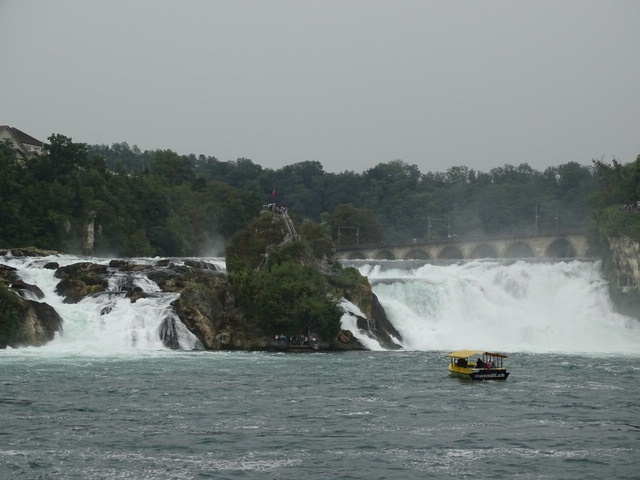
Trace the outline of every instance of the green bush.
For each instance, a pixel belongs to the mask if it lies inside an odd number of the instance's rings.
[[[5,348],[10,345],[12,345],[19,341],[20,334],[24,320],[24,316],[26,312],[26,307],[20,297],[4,285],[0,283],[0,348]]]
[[[615,206],[610,206],[603,209],[596,214],[596,221],[601,234],[606,237],[613,238],[627,236],[637,241],[640,241],[640,212],[636,210],[628,210]]]
[[[338,332],[342,312],[337,305],[337,299],[332,296],[329,282],[317,267],[316,262],[323,260],[332,248],[326,241],[328,235],[325,230],[306,222],[302,230],[304,234],[297,240],[284,243],[285,235],[284,223],[279,215],[265,213],[235,235],[227,247],[226,259],[230,280],[237,295],[238,301],[255,325],[268,335],[283,334],[289,335],[315,333],[327,339],[334,338]],[[315,239],[320,239],[317,250],[310,242]]]

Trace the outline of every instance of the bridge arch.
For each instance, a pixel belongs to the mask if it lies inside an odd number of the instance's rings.
[[[568,239],[562,238],[558,238],[550,243],[545,252],[545,257],[550,258],[576,258],[576,250],[574,246]]]
[[[431,259],[430,255],[424,250],[422,249],[414,249],[410,251],[404,256],[404,260],[427,260]]]
[[[438,259],[464,259],[464,255],[460,249],[452,245],[448,245],[441,250],[438,256]]]
[[[375,258],[378,260],[396,260],[396,258],[392,251],[388,249],[383,249],[378,252]]]
[[[352,260],[361,259],[390,259],[419,260],[442,259],[509,258],[571,258],[593,256],[587,238],[584,234],[556,234],[554,235],[543,235],[512,237],[475,238],[425,242],[421,243],[414,241],[406,244],[388,245],[377,244],[373,245],[363,245],[338,248],[336,253],[340,258]]]
[[[469,258],[473,259],[488,258],[498,258],[498,254],[495,248],[488,244],[484,243],[476,246],[471,252]]]
[[[504,256],[506,258],[530,258],[535,257],[535,253],[530,245],[522,241],[517,241],[510,244],[506,250]]]

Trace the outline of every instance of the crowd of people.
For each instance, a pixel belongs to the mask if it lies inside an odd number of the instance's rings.
[[[493,365],[491,359],[485,362],[480,358],[478,358],[475,364],[475,368],[491,370]],[[464,358],[459,358],[456,363],[457,366],[465,368],[468,367],[474,367],[474,363],[470,363]]]
[[[620,207],[621,210],[628,211],[640,211],[640,200],[638,200],[638,201],[634,203],[626,204]]]
[[[320,339],[315,335],[307,336],[309,335],[303,335],[289,336],[282,334],[274,336],[274,341],[278,342],[282,342],[292,346],[300,346],[311,345],[317,343]]]
[[[288,207],[286,206],[279,206],[274,203],[270,203],[266,206],[268,210],[279,214],[288,214]]]
[[[493,361],[489,360],[485,363],[481,358],[478,358],[476,362],[476,368],[486,368],[487,370],[491,370],[492,366],[492,362]]]

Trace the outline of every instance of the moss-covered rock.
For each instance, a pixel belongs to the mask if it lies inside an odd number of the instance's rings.
[[[317,334],[330,345],[340,348],[363,348],[352,336],[344,342],[344,332],[340,332],[340,320],[343,314],[338,304],[344,298],[359,307],[365,316],[357,319],[359,326],[387,348],[400,348],[391,337],[400,338],[399,334],[388,320],[385,313],[366,278],[353,268],[343,269],[335,257],[335,248],[327,230],[322,226],[306,220],[302,224],[299,234],[295,237],[290,219],[284,214],[265,212],[232,239],[227,248],[227,265],[232,283],[238,292],[238,300],[247,313],[249,321],[257,328],[261,328],[273,334],[302,335]]]

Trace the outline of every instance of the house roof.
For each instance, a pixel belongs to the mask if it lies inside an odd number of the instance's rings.
[[[44,143],[16,128],[5,125],[0,125],[0,132],[7,130],[11,133],[13,137],[23,145],[27,145],[40,147],[44,147]]]

